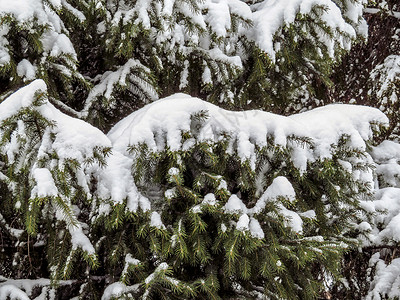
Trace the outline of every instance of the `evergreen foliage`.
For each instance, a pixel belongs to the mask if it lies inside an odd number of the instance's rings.
[[[399,33],[400,19],[398,13],[400,8],[397,1],[377,1],[376,3],[370,1],[366,10],[365,17],[368,22],[368,42],[357,44],[343,59],[341,64],[339,64],[333,73],[332,79],[335,84],[335,88],[330,91],[330,98],[345,103],[354,103],[372,106],[380,109],[386,113],[390,119],[390,126],[387,131],[385,137],[392,139],[397,137],[399,132],[398,126],[399,122],[397,111],[398,111],[399,86],[398,77],[400,68],[399,61],[400,46],[399,39]],[[328,98],[325,102],[331,102]]]
[[[364,13],[368,26],[368,41],[354,46],[335,69],[332,77],[335,87],[330,91],[329,98],[323,102],[329,102],[333,99],[346,103],[355,103],[377,107],[388,115],[390,120],[390,125],[376,143],[386,139],[398,141],[399,137],[399,83],[398,79],[400,46],[399,42],[400,8],[398,1],[369,1]],[[400,296],[396,279],[399,275],[395,270],[397,262],[397,240],[395,231],[389,233],[387,228],[394,228],[397,214],[396,205],[394,200],[397,196],[399,172],[399,159],[395,145],[390,142],[385,142],[372,151],[373,157],[377,164],[376,171],[378,179],[375,187],[377,203],[376,208],[379,212],[376,217],[376,222],[372,227],[368,239],[362,239],[363,243],[362,253],[357,250],[347,256],[343,263],[345,270],[346,284],[335,291],[338,298],[354,298],[355,294],[359,298],[365,297],[369,299],[392,299]],[[383,145],[387,146],[382,152]]]
[[[47,254],[45,260],[52,279],[68,278],[72,271],[71,264],[76,257],[81,252],[85,260],[93,267],[98,266],[97,257],[93,248],[83,231],[83,224],[79,220],[78,216],[90,207],[90,178],[87,177],[88,169],[93,164],[104,165],[106,156],[111,151],[107,140],[97,140],[95,147],[89,148],[86,142],[96,130],[84,122],[64,115],[49,103],[46,87],[43,81],[34,81],[30,86],[23,88],[2,102],[2,108],[6,114],[1,120],[2,124],[1,156],[2,160],[1,175],[3,184],[2,197],[2,220],[8,224],[13,224],[13,228],[7,228],[6,244],[10,245],[15,238],[25,240],[21,246],[22,253],[16,252],[12,260],[21,276],[34,276],[42,266],[33,266],[29,251],[43,251],[42,247],[46,245]],[[12,109],[18,102],[22,102],[22,107],[14,113]],[[36,90],[27,90],[31,87],[36,87]],[[22,233],[20,228],[26,228]],[[36,257],[36,261],[43,260]]]
[[[249,160],[241,160],[239,154],[228,149],[236,138],[225,134],[217,142],[201,140],[201,133],[194,131],[182,133],[182,143],[192,140],[184,151],[165,150],[152,152],[146,144],[134,145],[130,150],[134,158],[138,184],[144,182],[142,190],[151,182],[156,182],[165,196],[151,203],[156,211],[151,213],[150,221],[134,217],[135,222],[131,221],[130,213],[123,220],[120,231],[132,233],[126,243],[118,241],[119,265],[128,268],[126,256],[135,255],[145,267],[148,275],[145,282],[158,278],[156,287],[149,283],[142,289],[126,292],[136,297],[148,294],[154,298],[175,294],[185,299],[189,297],[213,299],[234,297],[255,298],[265,295],[272,299],[310,299],[320,296],[323,279],[329,276],[338,276],[340,258],[347,247],[355,242],[348,233],[342,234],[357,220],[356,215],[362,213],[359,201],[368,199],[370,190],[365,187],[365,182],[354,180],[348,169],[343,166],[343,161],[353,162],[360,158],[361,152],[345,145],[349,138],[344,135],[332,149],[332,159],[319,159],[307,166],[307,173],[302,174],[291,156],[299,147],[309,149],[313,146],[311,141],[305,137],[288,137],[288,147],[280,147],[274,144],[274,137],[270,136],[265,147],[256,146],[256,164],[253,169]],[[207,118],[201,111],[191,117],[202,124],[195,129],[202,131],[207,124]],[[149,173],[145,172],[149,160],[155,160],[153,171]],[[359,162],[351,167],[361,169],[369,167]],[[339,192],[336,182],[344,183]],[[288,185],[293,189],[292,193],[284,190]],[[304,219],[304,229],[297,223]],[[148,248],[153,255],[142,253]],[[263,196],[256,194],[267,188]],[[156,139],[161,142],[165,137],[160,136]],[[116,247],[105,252],[117,251]],[[123,270],[121,277],[126,281]]]
[[[398,30],[391,33],[391,50],[368,66],[368,75],[358,75],[357,82],[367,87],[354,97],[344,92],[356,66],[352,64],[348,75],[339,63],[357,60],[350,55],[367,44],[360,44],[346,57],[352,43],[366,39],[366,23],[362,15],[364,0],[289,0],[285,1],[199,0],[22,0],[15,2],[0,0],[0,299],[11,299],[199,299],[329,299],[330,294],[371,299],[400,296],[396,288],[398,259],[395,250],[400,239],[395,230],[400,209],[395,200],[399,193],[399,144],[382,139],[398,137],[399,57],[396,53]],[[348,105],[332,105],[302,114],[298,112],[338,100],[349,103],[351,97],[382,109],[390,118],[390,125],[382,113],[372,108]],[[358,282],[367,278],[360,289],[355,280],[349,284],[345,279],[357,268],[363,270]],[[378,17],[392,15],[399,5],[388,2]],[[379,257],[377,248],[392,251],[390,260]],[[355,264],[357,247],[363,247],[363,263]],[[390,271],[391,288],[381,284]],[[250,109],[259,109],[292,116],[286,117]],[[364,269],[368,260],[373,272]],[[197,98],[175,92],[184,92]]]

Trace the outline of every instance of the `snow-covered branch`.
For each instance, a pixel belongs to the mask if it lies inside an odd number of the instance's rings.
[[[393,17],[398,18],[400,19],[400,12],[392,11],[388,10],[384,10],[376,8],[364,8],[363,12],[369,14],[373,14],[384,13],[388,15]]]

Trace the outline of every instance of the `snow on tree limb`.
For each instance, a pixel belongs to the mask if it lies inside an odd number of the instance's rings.
[[[9,172],[9,185],[16,186],[11,191],[14,195],[20,195],[26,193],[30,195],[28,199],[17,197],[20,206],[29,208],[26,221],[28,233],[34,235],[40,230],[37,226],[38,219],[43,218],[39,210],[43,206],[48,207],[41,213],[48,212],[52,214],[55,222],[65,223],[71,237],[72,251],[80,249],[87,255],[88,260],[95,261],[95,250],[89,239],[82,230],[85,224],[79,222],[79,210],[73,200],[79,192],[83,197],[92,198],[89,186],[91,182],[90,173],[88,168],[96,166],[100,169],[102,164],[105,164],[105,157],[111,146],[109,139],[98,129],[81,120],[70,117],[55,108],[48,100],[46,84],[41,80],[36,80],[17,91],[0,103],[0,122],[5,125],[2,129],[1,134],[10,135],[10,139],[3,138],[0,147],[0,154],[7,155],[9,164],[13,166],[13,171]],[[31,157],[36,159],[24,161],[20,159],[22,153],[22,157]],[[26,173],[27,178],[21,177],[21,173]],[[18,124],[15,131],[14,124]],[[21,180],[28,183],[21,184]]]
[[[373,14],[382,13],[382,10],[377,8],[373,8],[367,7],[368,8],[364,8],[363,12],[369,14]],[[392,11],[384,11],[390,16],[394,16],[392,17],[399,18],[400,20],[400,12]]]
[[[232,150],[236,152],[242,160],[254,161],[255,147],[262,147],[267,145],[267,137],[272,137],[276,145],[287,146],[290,136],[307,137],[313,140],[317,157],[329,157],[330,146],[336,143],[341,135],[346,134],[350,136],[351,146],[365,150],[365,141],[371,139],[373,134],[372,123],[387,124],[389,119],[377,109],[350,105],[331,105],[308,112],[288,117],[280,116],[265,112],[255,110],[242,112],[227,111],[205,101],[182,94],[177,94],[150,104],[139,110],[122,120],[110,131],[108,135],[116,150],[125,154],[129,146],[137,146],[144,143],[152,151],[157,152],[167,147],[173,151],[177,151],[185,148],[191,140],[182,142],[182,134],[188,132],[198,141],[206,141],[217,142],[226,135],[237,144]],[[205,122],[197,122],[195,118],[196,114],[204,114]]]
[[[378,250],[390,252],[391,260],[375,255],[370,258],[369,298],[398,296],[398,261],[395,250],[400,240],[398,199],[400,186],[399,145],[394,141],[377,144],[384,137],[375,135],[389,121],[379,110],[353,105],[330,105],[304,112],[308,109],[341,99],[330,96],[337,82],[330,73],[352,44],[366,37],[366,21],[388,19],[387,24],[396,24],[398,7],[395,0],[385,1],[382,15],[373,16],[375,9],[363,9],[366,0],[137,0],[26,0],[12,1],[0,0],[0,232],[0,272],[7,271],[13,277],[51,276],[52,280],[20,281],[0,277],[0,298],[51,298],[63,296],[65,282],[67,292],[105,299],[116,297],[164,297],[217,299],[226,295],[245,298],[266,297],[285,299],[311,299],[340,282],[340,263],[352,255],[343,253],[364,245],[364,257]],[[365,61],[367,85],[358,88],[392,119],[385,135],[398,138],[394,128],[398,122],[398,30],[389,27],[383,40],[391,41],[381,56],[373,52]],[[365,67],[357,58],[341,65],[351,70],[356,66]],[[264,111],[288,114],[295,111],[290,117]],[[183,92],[200,97],[196,98],[175,92]]]

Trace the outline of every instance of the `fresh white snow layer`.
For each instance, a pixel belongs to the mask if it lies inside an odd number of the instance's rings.
[[[162,152],[167,147],[172,151],[187,150],[204,141],[212,143],[228,138],[230,145],[228,150],[231,154],[236,153],[243,162],[247,160],[254,169],[257,158],[257,148],[267,146],[267,138],[272,138],[277,146],[290,147],[293,162],[302,174],[306,170],[308,162],[332,157],[332,148],[344,134],[348,136],[347,147],[366,151],[366,142],[372,138],[374,124],[387,124],[388,120],[382,112],[374,108],[352,105],[339,104],[318,108],[308,112],[286,117],[256,110],[239,112],[225,110],[202,100],[183,94],[176,94],[147,105],[122,120],[113,127],[108,135],[114,150],[124,156],[134,160],[136,156],[128,151],[129,147],[145,144],[151,152]],[[292,202],[296,197],[295,191],[286,177],[277,177],[265,191],[253,207],[247,207],[237,195],[231,195],[223,208],[226,213],[240,215],[236,228],[242,231],[251,231],[252,236],[263,237],[255,220],[250,227],[252,215],[262,213],[268,201],[276,201],[280,196]],[[281,204],[277,204],[278,211],[287,220],[286,225],[297,233],[302,234],[302,218],[315,218],[315,211],[303,215],[288,209]],[[314,148],[304,147],[291,142],[291,136],[310,138]],[[374,185],[372,171],[359,172],[354,176],[370,185]],[[152,215],[153,226],[161,228],[162,224],[157,215]],[[200,213],[205,201],[191,210],[195,213]],[[170,168],[169,176],[180,174],[178,168]],[[189,133],[192,137],[183,142],[182,136]],[[342,161],[343,167],[349,170],[349,162]],[[197,114],[205,116],[202,121],[196,118]],[[170,190],[166,195],[172,195]]]
[[[122,120],[113,127],[107,136],[86,122],[67,116],[54,107],[46,98],[46,84],[41,80],[35,80],[0,103],[0,122],[16,114],[23,108],[35,110],[55,125],[44,131],[38,153],[39,157],[44,158],[54,150],[60,162],[40,168],[34,165],[30,173],[36,184],[32,192],[33,197],[58,196],[59,192],[52,176],[52,170],[56,167],[60,167],[64,161],[72,159],[82,164],[82,168],[77,171],[78,182],[87,193],[87,197],[92,197],[89,192],[90,176],[96,178],[96,195],[100,200],[97,211],[92,213],[92,217],[110,213],[111,205],[126,203],[127,210],[135,212],[139,209],[150,212],[150,225],[160,229],[164,229],[160,214],[152,209],[151,199],[144,197],[138,190],[132,175],[135,154],[129,151],[129,147],[144,144],[153,152],[162,152],[167,147],[172,151],[187,150],[204,141],[214,143],[227,138],[229,143],[228,153],[238,155],[242,162],[248,161],[254,170],[259,148],[267,146],[267,139],[273,139],[277,147],[289,147],[292,160],[301,173],[307,169],[307,163],[331,157],[331,146],[336,144],[342,135],[348,135],[347,146],[364,151],[368,140],[372,138],[374,123],[388,123],[387,117],[377,109],[352,105],[331,105],[288,117],[281,116],[257,110],[238,112],[225,110],[207,102],[184,94],[177,94],[147,105]],[[314,218],[315,212],[296,212],[289,209],[280,202],[281,197],[290,202],[295,200],[296,194],[289,180],[280,175],[265,189],[252,207],[247,207],[238,195],[232,194],[223,208],[227,214],[237,215],[236,228],[258,238],[265,237],[256,216],[263,213],[268,201],[274,202],[278,212],[286,221],[286,225],[297,233],[302,234],[303,218]],[[78,221],[70,230],[75,246],[83,249],[90,254],[94,253],[94,249]],[[106,165],[101,167],[96,164],[85,165],[85,161],[92,156],[94,149],[112,148],[112,152],[106,159]],[[218,205],[215,195],[209,193],[193,212],[201,214],[203,205]],[[16,137],[4,149],[11,161],[20,146]],[[292,136],[310,139],[314,147],[306,147],[292,142]],[[368,184],[373,184],[372,172],[359,172],[357,176]],[[393,159],[397,154],[397,146],[389,143],[387,147],[390,151],[382,151]],[[43,93],[44,100],[39,106],[32,106],[37,93]],[[17,133],[23,135],[26,129],[24,123],[19,122]],[[170,168],[168,176],[177,176],[180,172],[178,168]],[[165,191],[166,197],[173,197],[175,190]],[[221,178],[219,187],[227,189],[226,182]],[[184,142],[181,134],[190,134],[190,138]],[[372,155],[379,156],[380,147],[376,147]],[[348,162],[342,161],[342,166],[350,171]],[[393,236],[397,237],[391,226],[387,226]]]

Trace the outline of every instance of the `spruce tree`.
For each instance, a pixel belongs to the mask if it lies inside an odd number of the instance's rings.
[[[364,43],[356,44],[350,52],[344,57],[342,62],[337,67],[333,73],[332,79],[335,84],[335,88],[330,90],[331,98],[344,103],[354,103],[372,106],[380,109],[386,113],[390,119],[390,126],[386,133],[386,138],[394,139],[399,133],[399,119],[398,115],[399,103],[398,99],[400,94],[399,85],[399,81],[400,63],[399,59],[400,47],[399,37],[400,17],[399,13],[400,7],[397,1],[390,1],[376,2],[370,0],[364,14],[368,24],[368,40]],[[343,88],[346,86],[350,88]]]
[[[339,0],[287,1],[232,1],[24,0],[24,7],[0,0],[0,224],[2,241],[0,259],[0,297],[15,299],[78,297],[92,299],[132,298],[143,299],[249,299],[314,299],[322,296],[341,280],[340,265],[344,252],[359,245],[358,237],[377,225],[369,205],[373,199],[375,157],[372,151],[377,135],[388,121],[380,111],[366,107],[334,105],[287,117],[252,109],[256,108],[285,114],[301,111],[326,102],[322,97],[332,84],[331,70],[353,43],[366,35],[361,1]],[[386,70],[384,65],[376,68],[377,79]],[[184,92],[202,99],[179,94],[160,100],[177,92]]]
[[[375,213],[372,228],[366,227],[370,231],[367,236],[360,238],[362,247],[347,254],[343,262],[343,266],[345,278],[345,286],[339,284],[333,289],[337,298],[350,298],[383,299],[399,297],[397,280],[399,273],[395,271],[398,261],[397,253],[398,241],[394,228],[398,214],[395,200],[398,195],[398,179],[400,175],[398,150],[399,130],[399,74],[400,68],[399,53],[400,49],[399,38],[399,22],[400,18],[398,1],[369,1],[363,12],[368,24],[368,40],[364,43],[357,44],[343,59],[342,63],[335,68],[332,79],[335,84],[334,88],[330,90],[330,98],[339,101],[367,105],[379,108],[387,114],[390,120],[390,125],[376,142],[376,144],[384,139],[389,139],[376,147],[372,147],[371,154],[376,165],[375,204],[367,208]]]

